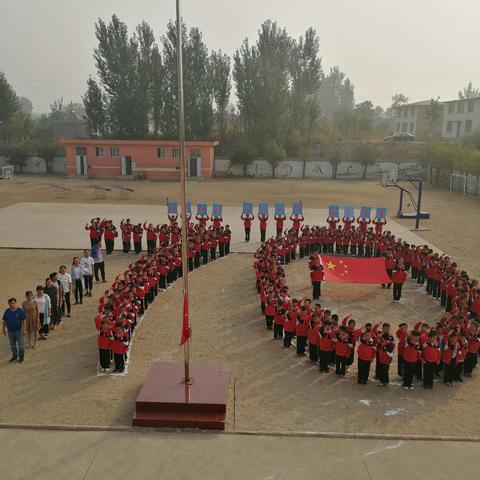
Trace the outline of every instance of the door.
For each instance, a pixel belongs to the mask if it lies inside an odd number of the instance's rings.
[[[197,158],[190,158],[190,167],[189,176],[192,177],[198,177]]]
[[[130,156],[126,156],[122,157],[122,175],[125,176],[131,176],[132,174],[132,157]]]
[[[77,155],[76,158],[76,174],[82,176],[83,176],[87,175],[87,164],[86,157],[82,155]]]

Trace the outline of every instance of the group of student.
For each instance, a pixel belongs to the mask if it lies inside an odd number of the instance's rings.
[[[133,251],[138,255],[143,249],[143,239],[144,233],[146,238],[146,246],[147,254],[152,255],[157,246],[161,247],[168,246],[170,241],[177,243],[180,239],[180,230],[177,223],[178,218],[177,214],[168,214],[169,224],[155,225],[146,221],[134,224],[129,218],[121,220],[120,227],[120,231],[123,253],[129,253],[132,249],[132,241],[133,243]],[[113,252],[115,245],[115,240],[119,234],[118,230],[112,220],[102,219],[98,217],[93,219],[85,225],[85,229],[89,232],[90,241],[92,246],[100,243],[104,237],[106,254],[109,255]],[[223,218],[220,216],[196,215],[195,220],[205,228],[210,219],[216,233],[213,247],[208,246],[211,250],[218,245],[220,256],[229,253],[231,240],[231,231],[228,225],[222,226]],[[191,221],[191,214],[187,214],[187,221]]]
[[[181,228],[177,223],[177,216],[169,216],[170,224],[160,226],[162,237],[159,245],[153,244],[146,254],[135,260],[123,273],[117,277],[111,286],[99,300],[98,314],[95,318],[95,324],[98,331],[99,363],[101,372],[120,373],[124,371],[129,347],[136,325],[160,291],[165,291],[174,282],[183,275],[181,236]],[[217,253],[220,258],[230,253],[230,244],[231,232],[228,225],[222,226],[222,217],[214,217],[208,226],[209,216],[197,216],[197,223],[188,222],[188,266],[189,272],[218,258]]]
[[[263,243],[254,255],[254,267],[262,311],[268,329],[272,329],[274,339],[283,339],[284,347],[289,348],[295,336],[297,355],[304,355],[307,344],[310,361],[319,363],[320,372],[329,372],[330,365],[335,365],[335,374],[344,376],[349,366],[353,364],[356,351],[358,365],[357,380],[359,384],[366,384],[370,374],[371,364],[375,361],[375,376],[380,386],[389,385],[389,367],[397,349],[398,373],[405,389],[413,389],[413,377],[423,381],[424,388],[433,388],[434,377],[443,374],[443,382],[449,386],[471,376],[476,365],[480,341],[479,327],[476,320],[480,315],[480,290],[478,282],[471,278],[446,256],[435,253],[427,246],[413,246],[376,226],[375,230],[367,228],[366,236],[373,237],[370,251],[361,254],[385,256],[386,268],[394,287],[394,300],[399,301],[401,294],[401,287],[410,271],[411,279],[445,307],[446,312],[438,322],[431,324],[419,322],[410,331],[406,323],[402,323],[396,332],[396,341],[387,322],[375,325],[367,322],[361,329],[350,315],[340,321],[337,315],[308,299],[295,299],[290,296],[283,266],[296,258],[297,248],[300,258],[308,256],[314,297],[317,301],[320,296],[320,285],[323,274],[318,252],[324,251],[324,238],[337,236],[339,230],[343,231],[349,227],[338,228],[337,222],[330,222],[328,227],[302,227],[298,230],[292,228]],[[359,255],[358,250],[350,244],[348,249],[339,249],[341,254]],[[390,288],[389,283],[382,288]],[[355,232],[352,224],[350,231]]]
[[[256,215],[252,213],[241,213],[241,219],[244,223],[245,237],[245,241],[250,242],[251,227]],[[269,214],[260,214],[259,212],[258,216],[261,238],[261,242],[264,242],[266,238],[267,228],[269,218]],[[279,215],[275,213],[274,217],[277,237],[281,235],[285,227],[286,215],[284,214]],[[302,215],[292,213],[289,218],[292,223],[292,228],[298,232],[301,224],[304,220],[304,216]]]

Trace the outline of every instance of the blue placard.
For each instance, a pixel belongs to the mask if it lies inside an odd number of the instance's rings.
[[[367,218],[369,219],[371,215],[371,207],[366,206],[362,206],[361,208],[360,215],[361,218]]]
[[[168,215],[176,215],[178,212],[178,207],[177,202],[168,202],[167,205],[167,209]]]
[[[249,202],[245,201],[243,203],[242,214],[249,214],[249,215],[253,214],[253,202]]]
[[[355,216],[355,210],[354,206],[350,205],[346,205],[345,207],[344,205],[344,216],[347,218],[354,218]]]
[[[386,219],[387,213],[387,208],[382,207],[378,207],[376,210],[376,218],[379,219]]]
[[[331,218],[339,218],[340,212],[340,207],[337,205],[330,205],[328,208],[328,216]]]
[[[303,215],[303,203],[301,202],[294,202],[292,205],[292,215]]]
[[[268,216],[269,209],[269,205],[266,203],[259,203],[258,208],[258,215],[263,216]]]
[[[222,217],[223,205],[219,204],[213,204],[212,207],[212,217]]]
[[[285,214],[285,204],[283,203],[276,203],[275,206],[275,215],[280,216],[284,216]]]
[[[207,216],[208,214],[208,208],[206,204],[197,204],[197,215],[200,216]]]

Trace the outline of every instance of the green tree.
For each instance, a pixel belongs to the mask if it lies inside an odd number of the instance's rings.
[[[371,132],[373,127],[373,123],[375,115],[375,112],[373,104],[371,101],[364,101],[363,103],[357,104],[355,108],[355,112],[357,117],[357,128],[359,132]]]
[[[230,157],[232,164],[237,164],[242,165],[243,171],[243,176],[247,176],[247,169],[248,165],[252,163],[255,158],[257,153],[252,143],[248,141],[243,135],[235,135],[235,138],[231,139],[230,146],[231,155]]]
[[[267,160],[272,166],[272,178],[276,177],[275,176],[275,170],[278,165],[278,163],[284,160],[286,156],[286,152],[283,146],[274,140],[267,141],[265,148],[265,156]]]
[[[19,108],[18,98],[14,90],[8,82],[4,74],[0,71],[0,123],[7,122]]]
[[[231,91],[231,64],[230,57],[219,50],[218,52],[212,51],[210,57],[210,75],[212,90],[212,95],[216,108],[216,116],[220,137],[223,138],[225,130],[225,118]]]
[[[366,177],[368,166],[374,164],[379,155],[378,151],[373,145],[366,143],[360,143],[354,150],[354,157],[363,167],[362,179],[365,179]]]
[[[18,100],[19,106],[22,112],[27,115],[31,115],[33,111],[33,105],[30,99],[24,96],[22,96],[18,98]]]
[[[431,98],[430,104],[425,112],[425,117],[428,122],[430,131],[430,136],[434,136],[434,133],[437,129],[441,120],[442,111],[443,107],[439,100],[439,96],[435,99]]]
[[[330,148],[327,153],[327,157],[332,167],[332,179],[337,179],[338,166],[344,159],[344,153],[342,149],[339,145],[335,145]]]
[[[62,153],[62,150],[57,143],[41,143],[37,148],[37,156],[41,158],[45,161],[46,167],[46,173],[49,174],[53,173],[53,163],[54,159]]]
[[[458,92],[458,98],[461,99],[471,99],[480,97],[480,89],[476,88],[474,88],[471,81],[470,81],[464,89]]]
[[[20,141],[13,143],[7,143],[2,147],[3,153],[8,159],[11,164],[15,166],[15,170],[18,172],[22,172],[24,167],[27,160],[33,153],[32,146],[30,142],[24,141]]]
[[[106,104],[106,100],[100,86],[91,76],[87,82],[87,90],[83,97],[83,103],[85,110],[87,126],[87,130],[91,136],[108,137],[110,133],[108,115]]]

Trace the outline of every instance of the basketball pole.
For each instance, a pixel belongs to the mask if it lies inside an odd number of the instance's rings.
[[[182,28],[180,4],[180,0],[176,0],[177,46],[176,44],[177,58],[177,73],[178,95],[178,124],[180,147],[180,186],[182,233],[182,268],[183,298],[187,305],[189,305],[189,299],[188,278],[189,274],[188,261],[188,228],[186,206],[187,202],[186,198],[186,180],[187,172],[185,156],[185,131],[184,108],[183,75],[182,40]],[[190,372],[190,354],[189,350],[190,334],[184,345],[184,377],[183,381],[186,385],[191,383]]]

